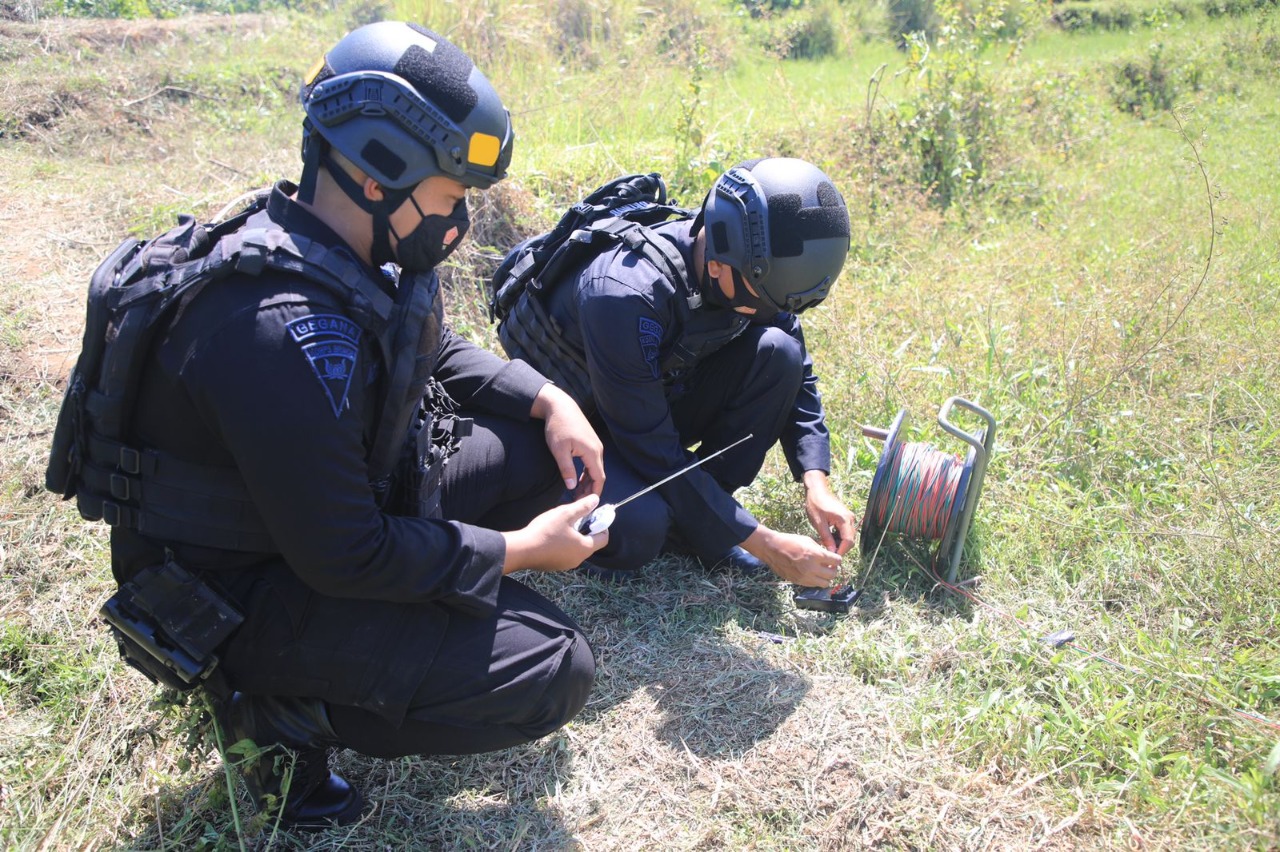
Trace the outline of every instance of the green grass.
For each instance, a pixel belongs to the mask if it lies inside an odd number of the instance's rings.
[[[671,559],[623,589],[570,574],[530,578],[585,625],[598,655],[599,681],[584,715],[546,741],[488,756],[377,761],[341,752],[338,766],[366,789],[379,810],[354,830],[298,840],[230,815],[225,778],[192,709],[169,706],[119,661],[94,616],[111,587],[105,533],[41,490],[44,458],[63,377],[78,346],[85,282],[95,263],[127,233],[151,234],[188,209],[208,217],[242,192],[298,170],[295,80],[339,33],[373,8],[175,20],[0,23],[0,424],[4,442],[0,511],[0,844],[15,848],[323,848],[1034,848],[1273,848],[1280,844],[1280,729],[1245,714],[1280,721],[1280,613],[1271,568],[1280,530],[1280,366],[1280,196],[1273,143],[1280,130],[1280,22],[1272,11],[1118,32],[1040,32],[1017,52],[995,43],[982,56],[975,93],[994,118],[978,138],[986,169],[944,208],[918,183],[920,134],[905,123],[906,109],[939,106],[907,60],[846,5],[836,57],[795,63],[770,52],[771,23],[737,15],[733,4],[689,0],[647,10],[622,3],[431,2],[399,7],[464,43],[511,105],[519,142],[511,179],[476,204],[474,238],[447,270],[454,323],[472,340],[494,346],[477,281],[516,238],[546,226],[567,202],[621,172],[658,169],[694,204],[720,166],[749,155],[788,153],[820,161],[847,195],[856,243],[835,295],[804,319],[833,430],[833,482],[852,508],[862,510],[880,446],[859,432],[909,410],[908,439],[956,449],[932,420],[942,399],[959,393],[991,409],[1001,427],[962,571],[983,604],[946,592],[922,569],[923,547],[888,542],[868,573],[860,609],[847,619],[798,613],[777,584],[733,579]],[[799,493],[778,455],[741,498],[769,524],[805,531]],[[1151,71],[1151,44],[1162,43],[1174,109],[1119,109],[1118,68]],[[1050,648],[1039,636],[1069,628],[1078,647]],[[938,45],[927,62],[956,61]]]

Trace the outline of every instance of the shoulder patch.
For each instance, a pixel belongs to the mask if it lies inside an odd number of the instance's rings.
[[[659,347],[663,333],[663,326],[653,319],[646,317],[638,317],[638,341],[643,357],[650,367],[653,378],[660,377],[660,369],[658,361]]]
[[[289,336],[299,346],[325,391],[336,417],[340,417],[347,404],[347,397],[357,357],[361,328],[347,317],[335,314],[311,314],[292,321],[285,325]]]

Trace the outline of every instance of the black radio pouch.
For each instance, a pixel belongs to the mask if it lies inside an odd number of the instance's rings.
[[[389,491],[391,496],[384,505],[391,514],[439,520],[442,516],[441,501],[445,467],[450,457],[458,452],[462,441],[472,433],[473,420],[456,415],[457,406],[433,378],[415,415],[409,424],[408,432]]]
[[[157,684],[179,691],[187,691],[206,682],[218,664],[217,650],[243,622],[244,616],[214,589],[169,558],[164,564],[143,569],[102,605],[100,614],[112,631],[125,661]]]
[[[445,415],[421,419],[412,427],[408,443],[411,448],[404,461],[401,475],[402,483],[402,509],[404,513],[416,517],[442,519],[441,501],[445,466],[449,458],[459,450],[461,440],[470,434],[472,421],[452,414]]]

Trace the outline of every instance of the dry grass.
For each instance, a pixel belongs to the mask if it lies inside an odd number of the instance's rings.
[[[253,821],[242,791],[236,828],[222,770],[194,709],[168,706],[118,659],[93,616],[111,588],[105,533],[42,491],[44,456],[62,381],[76,351],[88,272],[126,232],[155,233],[181,210],[210,216],[239,193],[297,169],[289,67],[307,65],[335,22],[250,16],[170,22],[0,22],[0,467],[0,844],[22,849],[390,849],[899,849],[1278,848],[1280,791],[1265,766],[1275,735],[1229,712],[1240,707],[1280,717],[1275,636],[1280,620],[1269,569],[1280,527],[1276,438],[1280,210],[1258,164],[1274,163],[1274,79],[1205,97],[1190,129],[1213,179],[1218,220],[1209,221],[1203,182],[1174,126],[1120,121],[1092,104],[1076,112],[1071,161],[1053,143],[1008,145],[1029,173],[1051,158],[1041,203],[992,201],[939,214],[902,176],[908,164],[884,120],[866,120],[862,90],[806,136],[847,189],[859,236],[839,293],[806,321],[836,439],[836,487],[860,509],[879,447],[855,435],[858,422],[884,426],[900,407],[912,411],[912,439],[940,441],[929,415],[944,396],[961,391],[996,411],[1002,428],[967,566],[984,598],[1029,626],[942,592],[898,550],[870,576],[859,612],[844,620],[796,612],[777,584],[729,578],[677,559],[654,563],[637,582],[614,588],[571,573],[529,580],[584,624],[597,654],[599,678],[587,710],[562,732],[529,746],[484,756],[377,761],[342,751],[337,766],[363,787],[375,807],[357,827],[297,838]],[[519,174],[475,203],[472,238],[448,271],[453,322],[477,342],[493,342],[477,281],[512,242],[550,223],[567,196],[612,174]],[[598,47],[626,35],[601,23],[609,4],[561,3],[544,20],[503,19],[515,4],[444,4],[470,38],[585,26]],[[566,111],[599,112],[604,93],[519,118],[531,160],[556,164]],[[799,531],[798,496],[777,458],[743,498],[772,524]],[[1062,625],[1140,674],[1041,645],[1035,636]],[[519,102],[536,101],[533,67],[509,71]],[[602,141],[601,169],[644,140]],[[1212,227],[1219,230],[1211,273],[1200,286]],[[759,138],[798,145],[782,125]]]

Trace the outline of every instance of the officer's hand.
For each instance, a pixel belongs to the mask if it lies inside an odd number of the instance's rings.
[[[536,517],[525,527],[520,530],[502,533],[507,545],[503,568],[504,575],[525,569],[553,572],[566,571],[577,567],[608,542],[608,530],[589,536],[577,532],[577,524],[595,509],[599,502],[598,495],[588,495],[574,502],[556,507]]]
[[[840,556],[806,536],[780,533],[761,525],[741,544],[746,550],[766,562],[776,575],[786,581],[806,587],[828,587],[835,580],[841,560]]]
[[[811,470],[804,473],[806,515],[820,538],[822,545],[842,556],[852,547],[858,528],[858,522],[854,515],[831,491],[826,473],[820,470]],[[838,538],[832,534],[833,527]]]
[[[545,433],[547,445],[558,467],[567,489],[575,492],[575,497],[587,493],[601,495],[605,479],[602,442],[576,402],[563,391],[548,382],[541,390],[535,399],[530,416],[545,420]],[[574,461],[575,457],[583,463],[582,483],[578,481]]]

